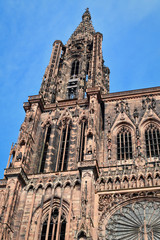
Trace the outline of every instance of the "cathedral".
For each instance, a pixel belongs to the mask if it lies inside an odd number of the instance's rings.
[[[65,45],[59,40],[54,41],[49,63],[46,69],[38,95],[29,96],[28,101],[24,103],[25,118],[20,128],[18,140],[11,148],[7,165],[4,171],[4,178],[0,180],[0,240],[112,240],[160,240],[160,87],[151,88],[120,92],[110,93],[110,69],[104,63],[102,52],[102,45],[103,35],[99,32],[95,32],[88,8],[82,16],[82,20]]]

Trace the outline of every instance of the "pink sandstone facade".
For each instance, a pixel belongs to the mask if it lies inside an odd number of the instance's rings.
[[[110,69],[104,65],[102,53],[102,34],[95,31],[92,25],[90,13],[87,8],[81,22],[65,45],[59,39],[54,42],[49,64],[45,72],[39,94],[28,98],[28,102],[23,103],[26,116],[21,126],[17,143],[12,145],[7,166],[4,172],[4,179],[0,180],[0,240],[82,240],[87,239],[98,240],[115,240],[119,239],[132,240],[160,240],[160,234],[160,105],[160,87],[123,92],[109,93],[109,81]]]

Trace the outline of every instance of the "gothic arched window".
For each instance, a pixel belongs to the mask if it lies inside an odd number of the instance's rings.
[[[68,162],[69,152],[69,148],[70,132],[70,125],[68,122],[66,125],[62,126],[60,137],[60,140],[58,150],[58,157],[57,162],[56,171],[63,171],[67,170]]]
[[[83,161],[84,156],[84,152],[85,140],[85,135],[86,121],[84,118],[81,123],[81,127],[80,140],[80,144],[79,157],[79,161]]]
[[[156,157],[160,156],[160,132],[158,128],[153,124],[150,124],[145,131],[145,135],[146,149],[146,154],[148,158],[151,157]]]
[[[80,74],[79,73],[79,62],[80,61],[76,60],[74,61],[73,61],[71,69],[71,76],[76,75]]]
[[[117,159],[119,160],[123,160],[132,159],[132,140],[131,133],[128,128],[122,127],[120,131],[118,132],[117,137]]]
[[[44,142],[42,150],[41,160],[40,169],[39,171],[42,173],[44,171],[45,165],[47,154],[49,143],[51,131],[51,126],[47,127],[49,126],[46,126],[44,140]]]
[[[46,240],[44,239],[51,240],[56,240],[58,236],[58,239],[63,240],[65,239],[66,223],[66,219],[64,213],[59,220],[59,212],[57,208],[52,212],[51,216],[48,216],[48,217],[44,222],[42,227],[41,240]]]

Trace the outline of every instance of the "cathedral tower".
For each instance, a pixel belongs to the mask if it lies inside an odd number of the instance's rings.
[[[82,17],[82,21],[71,36],[65,46],[59,39],[53,43],[51,57],[43,78],[39,94],[28,98],[28,102],[24,102],[25,118],[20,128],[19,136],[16,144],[12,145],[7,166],[4,173],[4,179],[0,180],[0,240],[6,240],[10,239],[17,240],[81,240],[90,239],[94,240],[143,239],[147,240],[160,239],[160,171],[159,167],[160,159],[160,87],[116,93],[109,93],[109,81],[110,69],[103,64],[102,46],[103,34],[94,31],[89,10],[87,8]]]

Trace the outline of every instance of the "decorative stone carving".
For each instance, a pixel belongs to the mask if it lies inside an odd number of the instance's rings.
[[[108,155],[108,159],[111,159],[111,152],[112,146],[111,137],[111,133],[109,129],[107,137],[107,141]]]
[[[128,116],[129,114],[129,108],[128,103],[122,100],[122,101],[116,103],[115,108],[116,113],[122,112],[121,113],[127,112],[126,113]]]
[[[155,109],[156,105],[156,100],[152,97],[147,97],[147,98],[142,100],[142,109],[149,109],[147,110],[153,109],[151,110]]]

